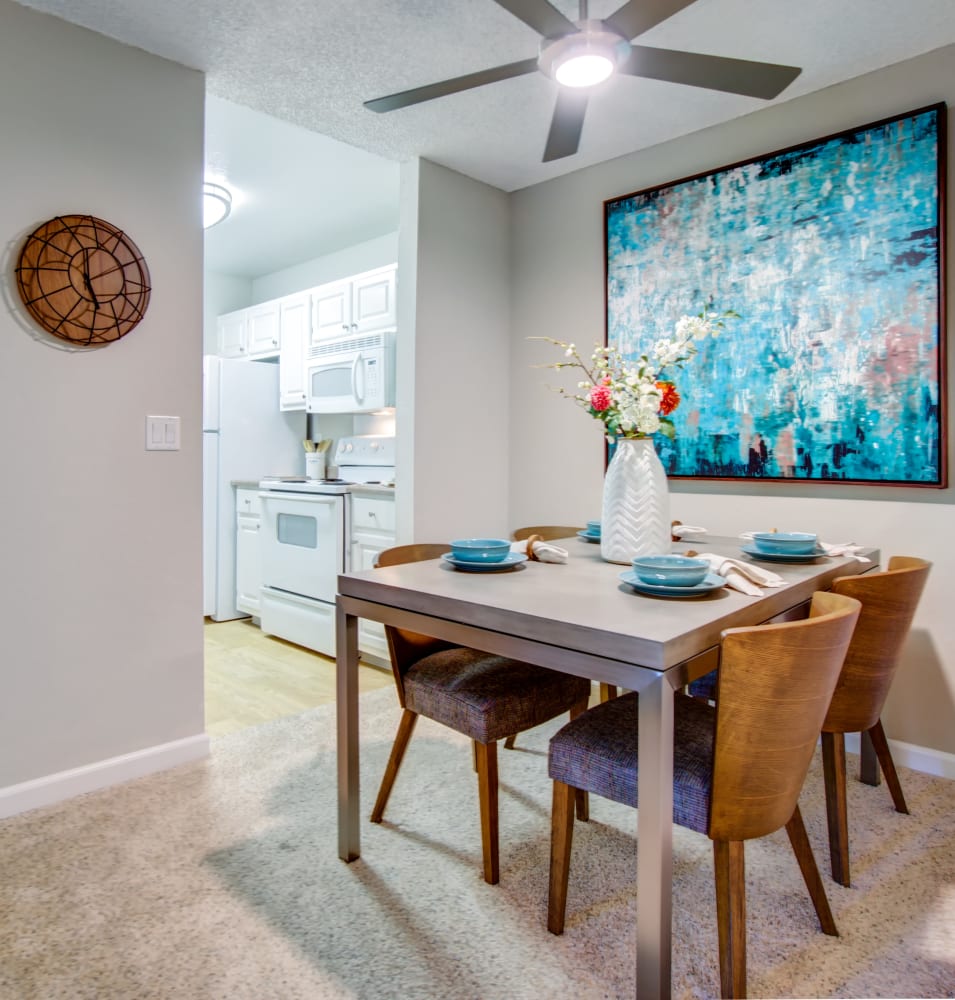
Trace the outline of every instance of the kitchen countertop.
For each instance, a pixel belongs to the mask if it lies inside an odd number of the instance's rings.
[[[259,487],[259,480],[252,481],[236,480],[232,480],[230,485],[234,488],[239,489],[253,489],[257,490]]]
[[[379,484],[352,484],[350,492],[357,495],[364,495],[393,497],[395,490],[394,486],[386,486]],[[231,480],[231,486],[236,489],[251,489],[258,490],[259,486],[259,480],[252,481],[238,480]]]

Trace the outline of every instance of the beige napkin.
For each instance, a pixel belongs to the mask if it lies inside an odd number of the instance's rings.
[[[511,547],[511,552],[525,554],[532,560],[553,563],[567,563],[569,555],[568,551],[561,547],[545,541],[538,535],[531,535],[528,539],[514,542]]]
[[[695,557],[707,560],[713,572],[723,577],[730,588],[751,596],[762,596],[761,587],[775,588],[784,585],[785,581],[777,574],[750,563],[716,554],[701,553]]]
[[[840,556],[847,557],[864,564],[871,563],[872,560],[860,554],[864,547],[853,543],[828,543],[819,541],[819,545],[823,548],[827,556]]]
[[[697,526],[685,525],[681,523],[671,525],[671,533],[672,537],[680,540],[689,541],[696,539],[707,533],[707,529]]]

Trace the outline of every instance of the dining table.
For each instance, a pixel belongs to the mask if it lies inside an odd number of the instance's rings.
[[[802,561],[758,563],[782,577],[783,584],[751,596],[723,586],[697,596],[673,597],[640,593],[620,578],[631,568],[603,560],[599,544],[575,537],[553,542],[569,551],[565,564],[529,560],[499,571],[461,572],[444,558],[341,574],[337,581],[337,751],[339,856],[348,863],[360,857],[359,766],[358,618],[371,620],[639,692],[638,752],[640,761],[639,838],[636,845],[637,905],[636,994],[643,1000],[671,995],[672,850],[674,691],[717,666],[720,637],[724,629],[805,618],[813,592],[829,589],[834,579],[878,567],[878,549],[863,549],[864,563],[853,556],[820,556]],[[710,537],[672,544],[672,552],[703,551],[748,562],[738,537]]]

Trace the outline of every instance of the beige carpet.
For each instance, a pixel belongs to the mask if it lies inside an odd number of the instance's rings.
[[[236,1000],[354,998],[609,998],[634,996],[635,812],[595,798],[590,824],[577,824],[566,933],[558,939],[545,930],[550,785],[546,776],[546,728],[521,737],[518,751],[501,753],[501,884],[490,888],[481,880],[476,788],[467,743],[439,726],[419,725],[389,807],[388,824],[363,827],[363,858],[347,866],[336,857],[334,705],[215,740],[211,759],[0,823],[0,996],[4,1000],[176,998]],[[887,791],[850,782],[854,887],[846,890],[825,879],[842,937],[833,940],[820,934],[784,834],[747,845],[751,997],[955,997],[955,784],[906,770],[901,776],[913,815],[894,814]],[[678,829],[675,843],[674,996],[694,998],[719,995],[710,841]],[[368,813],[397,719],[394,692],[386,690],[363,696],[363,815]],[[801,803],[820,866],[826,863],[823,800],[817,762]]]

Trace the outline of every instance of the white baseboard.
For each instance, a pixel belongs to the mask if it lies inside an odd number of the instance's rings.
[[[204,733],[196,736],[159,745],[0,789],[0,818],[5,818],[37,808],[54,804],[84,793],[108,787],[208,756],[210,751],[209,736]]]
[[[955,754],[894,740],[888,740],[893,760],[896,766],[908,767],[931,775],[955,780]],[[846,751],[854,753],[860,753],[860,734],[846,734],[845,741]]]

